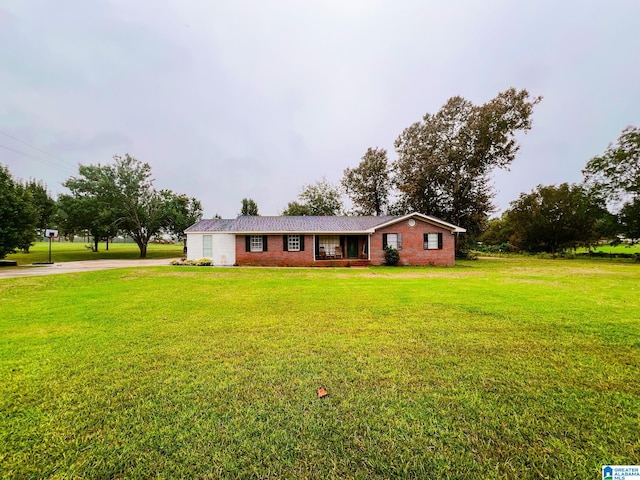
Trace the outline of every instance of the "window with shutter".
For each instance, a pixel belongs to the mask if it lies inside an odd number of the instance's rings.
[[[252,252],[259,252],[266,251],[266,248],[264,248],[264,237],[262,236],[256,235],[252,235],[248,238],[250,238],[249,244],[251,253]]]
[[[383,248],[386,248],[388,246],[398,250],[402,249],[402,235],[394,233],[392,234],[383,234]]]
[[[423,239],[423,247],[426,251],[426,249],[442,249],[443,247],[442,233],[427,233],[429,234],[424,234]]]
[[[301,249],[300,235],[288,235],[287,248],[288,251],[300,251]]]

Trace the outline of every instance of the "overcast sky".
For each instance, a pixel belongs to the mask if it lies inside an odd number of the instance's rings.
[[[60,184],[76,173],[78,164],[110,163],[113,155],[127,153],[151,165],[156,187],[194,196],[202,201],[206,218],[217,213],[228,219],[239,213],[242,197],[254,198],[262,215],[278,215],[303,187],[323,178],[337,184],[345,168],[357,166],[367,147],[386,147],[391,161],[397,158],[392,143],[404,129],[427,113],[434,113],[452,96],[459,95],[479,105],[512,86],[545,98],[534,110],[532,131],[521,137],[521,151],[509,171],[495,175],[496,205],[502,210],[522,192],[529,192],[537,185],[581,181],[581,170],[589,158],[602,153],[627,125],[640,125],[640,0],[523,1],[503,0],[462,1],[394,0],[217,1],[209,0],[0,0],[0,160],[16,178],[42,179],[54,195],[67,191]]]

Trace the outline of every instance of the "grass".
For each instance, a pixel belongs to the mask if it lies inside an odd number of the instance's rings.
[[[51,257],[52,262],[62,262],[107,259],[135,259],[140,258],[140,251],[135,243],[110,243],[108,252],[104,243],[100,243],[98,252],[94,252],[86,248],[84,243],[78,242],[52,242]],[[7,260],[17,261],[19,265],[24,265],[41,262],[47,262],[49,257],[49,242],[36,242],[30,249],[29,253],[20,252],[6,256]],[[151,259],[174,258],[182,256],[182,244],[149,244],[146,258]]]
[[[640,457],[640,272],[638,264],[499,258],[459,264],[453,268],[288,269],[162,267],[0,280],[0,475],[4,478],[485,478],[598,478],[602,464],[637,464]],[[314,393],[319,386],[327,388],[329,396],[319,400]]]

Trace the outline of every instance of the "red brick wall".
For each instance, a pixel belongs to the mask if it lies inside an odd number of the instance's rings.
[[[304,235],[304,251],[290,252],[283,250],[283,235],[267,235],[267,252],[246,252],[246,241],[244,235],[236,235],[236,264],[241,265],[278,266],[314,266],[314,237],[311,235]]]
[[[402,248],[399,252],[400,258],[399,265],[428,265],[451,266],[455,263],[455,236],[448,231],[415,218],[415,224],[412,228],[406,220],[377,231],[371,236],[370,247],[370,265],[384,265],[383,234],[388,233],[402,233]],[[348,258],[341,261],[314,261],[314,235],[304,235],[305,251],[296,252],[283,251],[283,235],[267,235],[267,242],[268,248],[266,252],[246,252],[245,235],[236,235],[236,264],[241,265],[278,266],[319,266],[348,265]],[[423,233],[443,233],[443,249],[425,250],[423,246]]]
[[[399,265],[429,265],[452,266],[455,261],[455,236],[448,231],[415,218],[415,225],[411,227],[408,220],[400,222],[376,231],[371,237],[370,256],[372,264],[384,264],[383,234],[396,233],[402,234],[402,248],[399,252],[400,260]],[[423,237],[424,233],[443,233],[443,249],[425,250],[423,246]]]

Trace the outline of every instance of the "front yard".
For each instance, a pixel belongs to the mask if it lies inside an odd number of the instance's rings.
[[[633,263],[522,259],[506,259],[459,262],[455,268],[276,269],[187,267],[136,268],[78,274],[0,280],[0,475],[4,478],[539,478],[599,478],[602,464],[637,464],[640,457],[640,266]],[[329,396],[319,400],[315,391],[326,387]]]

